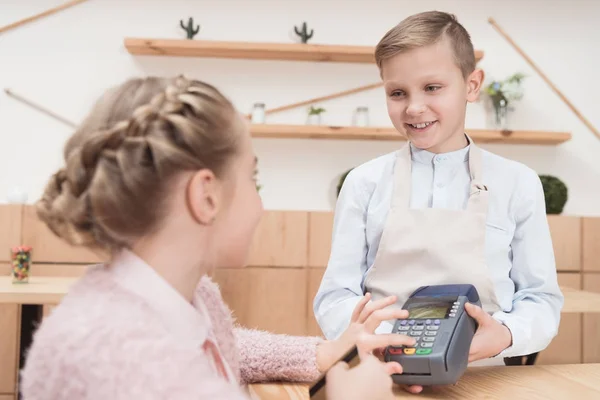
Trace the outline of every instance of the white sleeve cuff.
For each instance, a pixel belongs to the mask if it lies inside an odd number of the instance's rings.
[[[519,327],[518,319],[516,320],[506,313],[500,311],[493,314],[492,317],[509,329],[512,339],[511,345],[492,358],[499,358],[521,356],[528,355],[524,354],[526,343],[523,343],[525,337],[526,337],[525,333]]]

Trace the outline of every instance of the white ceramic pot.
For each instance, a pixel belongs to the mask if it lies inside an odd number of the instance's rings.
[[[307,120],[307,124],[310,125],[321,125],[321,115],[319,114],[309,114]]]

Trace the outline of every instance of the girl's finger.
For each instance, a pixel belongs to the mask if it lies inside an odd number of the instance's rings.
[[[366,305],[361,312],[357,321],[359,323],[364,323],[371,313],[375,311],[386,307],[395,303],[396,301],[396,296],[389,296],[384,298],[371,302]]]
[[[397,309],[381,309],[373,312],[367,319],[364,323],[365,330],[372,334],[380,325],[384,321],[402,319],[406,319],[409,314],[407,310]]]
[[[385,363],[385,370],[389,375],[396,374],[400,374],[404,371],[403,370],[402,366],[397,362],[389,362]]]
[[[357,322],[360,314],[361,314],[365,306],[369,301],[371,297],[370,293],[366,293],[355,307],[352,314],[351,318],[351,322]]]

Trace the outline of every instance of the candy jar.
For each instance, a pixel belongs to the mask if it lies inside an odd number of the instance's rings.
[[[31,252],[32,248],[29,246],[16,246],[11,249],[12,278],[12,283],[27,283],[29,279],[31,264]]]

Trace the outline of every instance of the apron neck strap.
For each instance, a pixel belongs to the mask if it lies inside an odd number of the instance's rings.
[[[411,174],[412,166],[410,142],[407,142],[398,152],[395,162],[393,178],[394,182],[392,190],[392,195],[391,206],[394,208],[409,208],[410,204],[411,188]]]
[[[395,163],[394,170],[394,184],[392,192],[392,197],[391,206],[394,207],[410,208],[412,172],[412,159],[410,142],[407,142],[398,152]],[[480,199],[473,201],[474,197],[482,192],[487,192],[487,188],[482,183],[483,178],[482,173],[483,168],[482,163],[482,153],[480,148],[474,144],[473,140],[467,135],[469,143],[469,169],[471,181],[470,188],[470,195],[467,209],[477,211],[482,211],[487,210],[487,202],[483,203]]]

